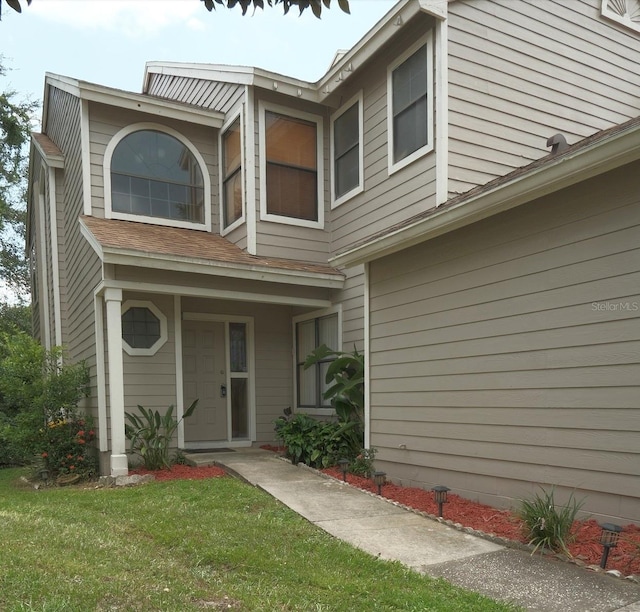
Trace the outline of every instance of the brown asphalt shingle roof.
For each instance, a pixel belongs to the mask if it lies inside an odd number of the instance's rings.
[[[32,137],[35,139],[42,150],[47,156],[63,158],[63,153],[51,139],[47,135],[37,132],[32,132]]]
[[[255,256],[247,253],[234,244],[219,235],[203,231],[161,226],[121,220],[104,219],[88,216],[80,217],[87,228],[103,248],[136,251],[142,254],[154,254],[235,266],[246,268],[257,268],[315,274],[329,274],[339,278],[344,276],[332,266],[285,259]]]

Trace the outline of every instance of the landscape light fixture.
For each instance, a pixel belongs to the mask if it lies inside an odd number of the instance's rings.
[[[343,458],[338,461],[338,464],[342,473],[343,477],[343,481],[346,482],[347,480],[347,473],[349,465],[349,460],[345,458]]]
[[[382,495],[382,487],[386,482],[386,472],[382,471],[375,471],[373,474],[374,483],[378,486],[378,495]]]
[[[431,489],[434,493],[434,497],[435,501],[438,505],[438,516],[443,518],[443,504],[448,502],[447,495],[450,490],[448,487],[441,485],[436,486]]]
[[[622,528],[617,525],[609,523],[603,523],[601,526],[602,530],[600,542],[603,547],[603,552],[600,564],[601,569],[605,569],[610,549],[617,546],[620,534]]]

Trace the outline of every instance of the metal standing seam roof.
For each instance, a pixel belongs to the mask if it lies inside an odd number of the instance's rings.
[[[168,256],[188,260],[196,260],[254,269],[259,268],[272,271],[290,271],[311,274],[330,275],[340,279],[345,278],[340,272],[331,266],[281,258],[265,257],[251,255],[223,237],[216,234],[204,231],[155,225],[138,222],[98,218],[82,215],[81,220],[103,249],[113,249],[129,253],[138,252],[141,257],[150,254]]]

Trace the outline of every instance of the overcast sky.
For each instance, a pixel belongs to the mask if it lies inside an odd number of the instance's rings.
[[[321,77],[330,64],[337,49],[351,48],[393,5],[395,0],[350,0],[351,16],[340,11],[337,3],[318,20],[308,10],[300,17],[295,9],[285,17],[280,6],[241,15],[240,8],[228,9],[221,7],[209,14],[200,0],[33,0],[29,7],[23,0],[23,14],[17,14],[4,3],[0,32],[0,53],[4,58],[4,66],[12,70],[0,82],[2,89],[13,88],[23,97],[29,95],[38,101],[42,96],[45,71],[136,92],[141,91],[145,61],[159,60],[255,66],[312,82]]]

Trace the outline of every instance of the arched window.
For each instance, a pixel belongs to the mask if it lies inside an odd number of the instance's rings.
[[[179,140],[173,136],[157,130],[143,129],[130,133],[119,141],[112,154],[110,166],[111,190],[111,208],[113,212],[201,224],[205,223],[205,194],[203,178],[199,163],[191,151]]]

